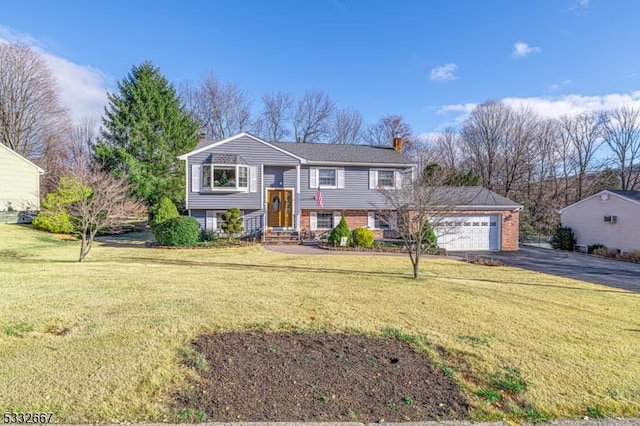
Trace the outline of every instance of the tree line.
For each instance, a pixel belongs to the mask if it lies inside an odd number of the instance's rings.
[[[542,118],[528,107],[515,108],[498,101],[487,101],[477,106],[463,123],[459,130],[450,128],[420,146],[418,154],[424,163],[437,163],[449,170],[476,174],[479,184],[521,203],[525,206],[521,222],[521,232],[548,234],[557,224],[557,210],[605,188],[628,190],[638,189],[640,182],[640,108],[624,105],[601,112],[585,112],[553,118]]]

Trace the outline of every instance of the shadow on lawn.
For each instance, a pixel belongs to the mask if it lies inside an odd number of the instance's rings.
[[[128,258],[122,258],[128,261],[146,262],[160,264],[191,267],[195,266],[204,267],[216,267],[224,269],[229,269],[245,271],[255,271],[270,272],[277,271],[282,272],[311,273],[322,274],[333,273],[356,276],[361,276],[365,275],[376,276],[397,277],[411,279],[413,275],[400,273],[393,273],[378,271],[355,271],[346,269],[293,266],[288,265],[286,266],[261,264],[223,262],[210,262],[212,261],[203,262],[184,260],[177,260],[140,257],[132,257]]]
[[[513,281],[505,282],[495,280],[476,278],[470,278],[474,281],[496,284],[501,284],[525,286],[538,287],[544,287],[571,290],[593,292],[616,293],[634,296],[636,294],[630,291],[613,289],[601,289],[583,288],[550,284],[529,283],[519,282],[511,282]],[[450,277],[441,276],[440,278],[459,281],[468,281],[468,278]],[[602,284],[594,284],[597,285],[606,286]]]

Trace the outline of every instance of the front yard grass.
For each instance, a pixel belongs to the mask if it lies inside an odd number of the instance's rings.
[[[412,280],[409,258],[382,256],[297,256],[269,252],[260,247],[201,250],[162,250],[97,243],[84,263],[77,262],[78,242],[61,241],[54,236],[17,225],[0,225],[0,411],[53,411],[56,422],[177,421],[168,398],[187,383],[193,372],[180,363],[181,353],[198,334],[207,331],[258,328],[270,330],[297,329],[380,334],[394,329],[400,338],[423,340],[442,369],[462,383],[474,408],[474,418],[500,416],[499,407],[523,417],[581,417],[595,412],[607,416],[640,416],[640,294],[507,267],[486,267],[444,258],[430,258],[422,262],[422,280]],[[521,408],[521,412],[507,405],[511,400]]]

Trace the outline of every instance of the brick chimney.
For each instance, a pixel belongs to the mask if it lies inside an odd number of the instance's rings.
[[[399,137],[395,137],[393,140],[393,144],[394,148],[397,152],[402,153],[403,141],[403,139]]]

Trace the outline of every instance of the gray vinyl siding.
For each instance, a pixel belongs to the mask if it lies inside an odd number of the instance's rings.
[[[249,211],[245,210],[244,213],[244,234],[251,234],[259,231],[264,228],[262,227],[263,220],[263,210],[253,210]],[[191,216],[195,218],[198,222],[201,229],[205,229],[206,213],[207,210],[225,210],[223,209],[218,209],[208,208],[204,210],[196,209],[198,210],[191,210]]]
[[[369,189],[369,167],[344,166],[345,174],[345,178],[344,189],[321,189],[324,210],[370,209],[374,209],[388,207],[382,194],[377,189]],[[310,166],[305,165],[301,167],[301,191],[300,198],[302,209],[319,209],[315,199],[317,191],[315,188],[309,188]]]
[[[292,165],[293,169],[293,186],[295,186],[295,166],[299,164],[299,160],[268,146],[247,137],[243,137],[190,156],[187,161],[187,207],[191,209],[207,209],[211,210],[226,209],[232,207],[237,207],[241,209],[258,209],[262,208],[260,201],[261,199],[262,177],[260,173],[260,164]],[[202,190],[198,193],[191,191],[192,170],[191,166],[195,164],[200,165],[207,163],[211,154],[239,154],[249,166],[255,166],[258,174],[257,185],[258,190],[254,192],[216,193]],[[291,171],[287,171],[284,175],[288,183]]]
[[[270,166],[264,165],[264,184],[263,188],[296,188],[297,176],[296,168],[290,168],[275,166]],[[279,185],[281,181],[283,185]]]

